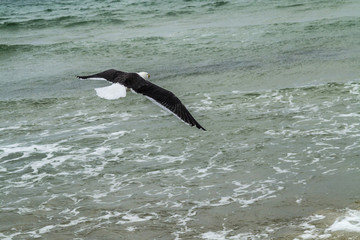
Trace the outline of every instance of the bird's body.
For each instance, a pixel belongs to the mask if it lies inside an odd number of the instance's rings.
[[[126,96],[126,88],[127,88],[138,94],[142,94],[156,104],[169,111],[181,120],[187,124],[191,126],[195,126],[200,129],[205,130],[193,117],[190,113],[177,97],[171,92],[152,83],[147,80],[150,76],[147,72],[134,73],[130,73],[111,69],[103,72],[91,75],[85,76],[78,76],[78,78],[85,79],[104,79],[108,81],[113,83],[113,85],[108,87],[96,89],[98,96],[103,97],[105,96],[106,92],[111,92],[111,97],[105,97],[108,99],[115,99]]]

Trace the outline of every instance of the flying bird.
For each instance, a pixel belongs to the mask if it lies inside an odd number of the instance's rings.
[[[206,131],[194,118],[178,98],[171,92],[148,81],[151,75],[146,72],[141,72],[137,73],[133,72],[124,72],[112,69],[95,74],[84,76],[77,76],[79,79],[84,79],[106,80],[114,84],[110,86],[95,89],[97,94],[99,97],[111,100],[126,96],[126,90],[129,89],[134,93],[143,95],[157,105],[168,111],[177,117],[186,124],[191,126],[195,126],[199,129]]]

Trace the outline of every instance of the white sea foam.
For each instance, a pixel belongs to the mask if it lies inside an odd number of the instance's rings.
[[[100,192],[100,190],[95,190],[91,195],[92,198],[97,199],[102,198],[108,195],[108,194],[107,192],[103,193],[105,192]]]
[[[356,95],[360,95],[360,84],[355,82],[353,82],[345,84],[345,87],[343,88],[348,89],[350,90],[348,91],[352,94]]]
[[[40,229],[39,230],[39,234],[43,234],[50,231],[52,229],[56,227],[52,225],[48,225],[50,226],[46,226]]]
[[[331,237],[336,232],[341,232],[356,233],[354,234],[360,233],[360,210],[347,209],[344,214],[336,219],[330,226],[325,229],[317,226],[321,225],[327,221],[328,216],[324,215],[316,214],[304,219],[305,221],[298,226],[303,229],[305,232],[293,240],[308,239],[326,239]]]
[[[226,112],[231,110],[235,108],[236,105],[234,104],[227,104],[229,105],[225,105],[217,108],[218,111],[222,111]]]
[[[278,174],[287,173],[291,171],[284,169],[279,168],[281,167],[273,167],[273,168],[277,173]]]
[[[360,211],[358,210],[347,209],[347,210],[344,216],[337,218],[333,224],[328,228],[325,230],[328,231],[334,232],[337,231],[358,232],[360,233]]]
[[[6,168],[2,166],[0,166],[0,172],[7,172],[7,168]]]
[[[23,234],[20,232],[16,232],[18,233],[14,233],[12,234],[6,235],[2,233],[0,233],[0,236],[2,240],[11,240],[18,235],[19,235]]]
[[[10,156],[8,155],[18,153],[19,155],[8,160],[3,162],[3,164],[9,162],[16,161],[20,159],[24,159],[34,154],[38,154],[42,153],[42,154],[46,155],[38,160],[31,161],[30,163],[17,167],[17,169],[12,171],[14,173],[21,172],[28,168],[32,168],[34,173],[38,173],[39,169],[49,164],[56,168],[58,166],[70,158],[68,156],[64,156],[54,157],[55,152],[67,151],[71,148],[69,147],[60,146],[57,142],[56,144],[36,144],[28,146],[22,146],[19,144],[14,144],[2,147],[3,152],[1,157]],[[22,179],[31,179],[35,176],[29,176],[29,174],[22,175]],[[41,177],[39,174],[38,178]]]
[[[101,156],[105,154],[106,152],[111,151],[111,148],[106,146],[102,146],[95,148],[94,154],[100,155]]]
[[[78,211],[79,207],[77,207],[73,209],[72,210],[68,208],[66,209],[65,209],[58,214],[65,216],[64,217],[65,219],[69,219],[74,217],[78,215],[80,212]],[[75,203],[77,202],[75,201],[74,201]]]
[[[1,131],[14,130],[24,128],[20,125],[16,125],[18,126],[11,125],[13,126],[5,127],[0,128],[0,133]]]
[[[258,181],[254,182],[245,184],[237,181],[233,181],[232,183],[239,187],[234,189],[234,193],[232,197],[235,201],[242,205],[242,207],[246,207],[256,202],[267,199],[276,197],[275,193],[284,189],[280,182],[275,179],[266,179],[268,180]]]
[[[80,131],[84,131],[90,133],[97,132],[98,130],[102,130],[107,128],[107,126],[103,124],[99,124],[101,125],[96,125],[87,127],[83,127],[78,129]]]
[[[334,175],[337,171],[337,169],[330,169],[328,170],[323,172],[322,174],[327,175]]]
[[[109,134],[109,136],[114,137],[121,137],[128,133],[132,132],[131,131],[127,131],[122,130],[114,132],[113,132]]]
[[[66,224],[48,225],[41,228],[37,230],[29,231],[28,234],[33,237],[36,238],[40,238],[42,234],[47,233],[54,229],[59,228],[65,228],[77,225],[84,222],[88,221],[89,219],[85,217],[80,217],[80,218],[72,220],[68,223]]]
[[[132,232],[136,231],[137,228],[135,227],[130,226],[126,228],[127,231]]]
[[[359,118],[360,116],[360,114],[358,113],[348,113],[344,114],[340,114],[335,117],[343,117],[347,118],[348,117],[353,118],[351,117]]]
[[[97,218],[100,219],[107,220],[111,218],[117,217],[122,215],[122,213],[115,211],[114,212],[106,211],[106,214],[99,217]]]
[[[131,223],[142,222],[147,221],[155,217],[153,215],[143,216],[145,217],[140,217],[140,216],[136,214],[132,214],[128,213],[121,218],[125,220],[121,220],[116,223],[117,224],[124,224]]]
[[[225,240],[229,238],[225,237],[232,231],[230,230],[223,230],[221,231],[213,232],[211,231],[201,234],[201,238],[208,240]]]
[[[204,97],[206,97],[206,99],[200,101],[205,105],[210,105],[214,102],[210,99],[212,98],[208,95],[210,94],[204,94]]]
[[[321,229],[319,229],[312,223],[314,222],[325,219],[326,217],[323,215],[313,215],[306,219],[304,223],[300,224],[300,226],[304,231],[304,233],[297,238],[293,239],[295,240],[304,239],[322,239],[327,238],[331,236],[330,234],[324,234]]]
[[[197,103],[193,103],[191,106],[192,109],[194,109],[194,112],[208,111],[212,109],[213,102],[209,94],[204,94],[204,97],[207,99],[202,99],[201,101]]]
[[[204,233],[200,235],[201,238],[207,240],[259,240],[266,239],[270,236],[266,233],[261,233],[257,234],[251,233],[241,233],[234,235],[230,236],[231,234],[234,230],[229,230],[223,229],[225,230],[215,232],[211,231]]]

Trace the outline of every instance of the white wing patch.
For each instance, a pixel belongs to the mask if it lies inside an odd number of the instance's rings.
[[[95,88],[96,94],[101,98],[109,100],[114,100],[119,98],[126,97],[126,87],[118,83],[116,83],[109,86],[100,88]]]
[[[95,77],[93,78],[88,78],[84,79],[80,78],[80,80],[90,80],[103,81],[108,81],[104,78]]]

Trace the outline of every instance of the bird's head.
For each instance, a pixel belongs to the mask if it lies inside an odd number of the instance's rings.
[[[149,80],[150,76],[150,74],[146,72],[138,72],[140,73],[136,73],[144,79],[147,80]]]

